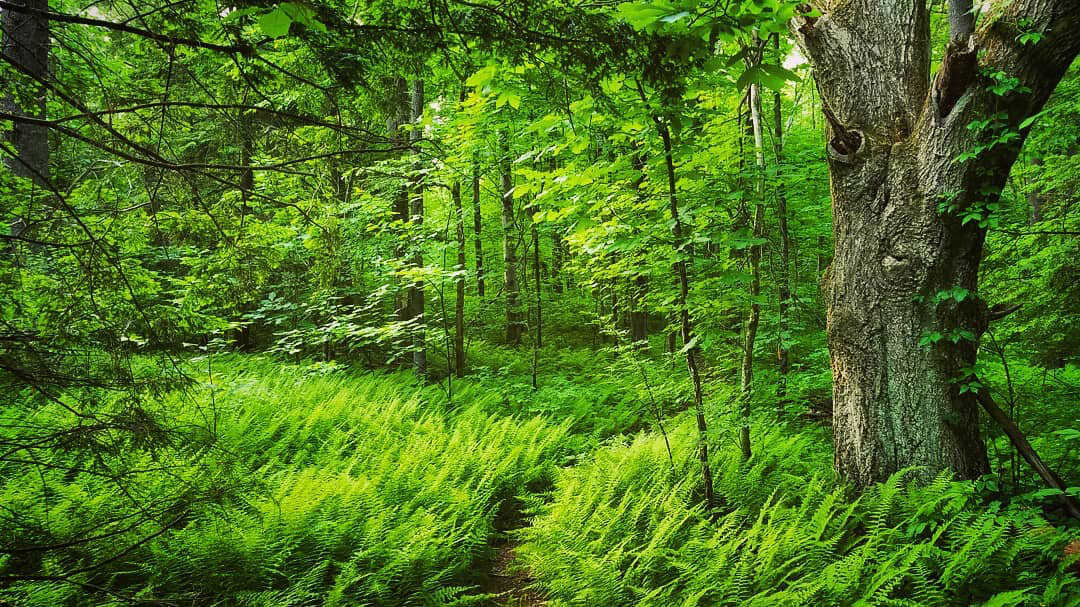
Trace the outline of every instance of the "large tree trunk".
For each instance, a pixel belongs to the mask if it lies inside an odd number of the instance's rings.
[[[36,80],[43,80],[48,77],[49,34],[48,20],[36,14],[4,10],[0,19],[2,27],[2,52],[5,60]],[[28,178],[39,198],[47,194],[49,178],[49,162],[48,127],[44,125],[15,122],[7,136],[17,156],[4,159],[7,166],[16,176]],[[41,119],[46,119],[46,89],[37,82],[33,82],[28,88],[9,83],[0,102],[7,113]],[[15,0],[14,4],[38,11],[48,11],[48,0]],[[15,217],[11,219],[10,234],[18,237],[27,227],[28,217]],[[28,211],[33,211],[33,203]]]
[[[506,299],[506,332],[507,342],[511,345],[519,345],[524,331],[524,318],[521,307],[518,271],[518,242],[520,238],[519,228],[515,212],[511,171],[511,161],[508,136],[504,133],[502,151],[503,156],[500,162],[502,194],[502,211],[501,218],[503,233],[504,291]]]
[[[814,69],[828,126],[828,148],[834,220],[835,256],[821,283],[828,314],[828,337],[833,375],[835,464],[840,474],[862,486],[916,464],[924,477],[946,470],[968,479],[987,471],[985,448],[979,434],[975,392],[963,389],[975,360],[978,339],[989,321],[986,305],[974,296],[985,231],[978,221],[963,222],[960,216],[995,202],[1026,134],[1020,122],[1039,111],[1080,48],[1080,14],[1073,0],[1020,0],[996,6],[976,35],[965,35],[966,24],[955,32],[933,87],[930,82],[929,14],[924,0],[856,0],[821,4],[822,16],[794,18],[791,27]],[[995,95],[985,73],[1000,71],[1022,87]],[[988,148],[972,160],[956,161],[957,157],[1007,132],[1018,132],[1008,142]],[[941,301],[934,295],[958,286],[973,295]],[[1046,37],[1035,45],[1022,43],[1020,25]],[[969,124],[1001,114],[1003,120],[987,129],[970,129]]]

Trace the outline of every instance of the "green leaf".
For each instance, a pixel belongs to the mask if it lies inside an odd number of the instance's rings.
[[[661,22],[666,23],[674,23],[690,15],[690,12],[685,10],[677,13],[665,16],[660,19]]]
[[[794,72],[779,65],[767,64],[761,64],[761,69],[766,73],[773,77],[785,81],[800,82],[801,78]]]
[[[1019,128],[1022,130],[1027,128],[1036,122],[1040,118],[1046,114],[1049,110],[1048,109],[1037,113],[1029,117],[1020,123]]]
[[[749,86],[750,84],[758,82],[759,77],[761,71],[759,66],[751,66],[740,76],[736,82],[736,88],[741,90]]]
[[[627,2],[619,5],[617,12],[618,16],[625,20],[636,29],[645,29],[653,25],[658,21],[668,15],[668,11],[663,8],[644,3],[637,3]]]
[[[491,82],[497,72],[498,66],[495,64],[488,64],[488,65],[480,69],[466,80],[466,84],[467,86],[479,88],[484,86]]]
[[[269,37],[276,38],[286,35],[288,32],[293,20],[286,11],[280,5],[275,9],[259,18],[258,24],[263,33]]]

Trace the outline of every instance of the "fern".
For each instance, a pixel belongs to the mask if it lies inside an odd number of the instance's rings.
[[[652,607],[676,605],[805,606],[963,607],[1011,597],[1034,604],[1065,605],[1066,588],[1074,589],[1073,578],[1053,557],[1068,536],[1050,529],[1034,540],[1035,523],[1024,522],[1028,516],[981,508],[969,486],[942,477],[920,487],[906,470],[853,500],[832,478],[826,453],[776,427],[755,427],[756,459],[745,464],[734,449],[715,453],[716,486],[723,509],[714,520],[701,510],[694,498],[697,481],[692,419],[669,428],[676,474],[662,474],[669,466],[661,437],[646,433],[599,450],[582,465],[559,472],[551,505],[540,507],[532,528],[525,531],[519,553],[556,606],[579,604]]]

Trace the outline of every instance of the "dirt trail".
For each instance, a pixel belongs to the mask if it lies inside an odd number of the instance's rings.
[[[529,588],[533,581],[532,577],[515,562],[517,541],[513,537],[505,536],[494,544],[495,553],[487,582],[480,589],[482,593],[495,595],[494,605],[501,607],[542,607],[548,604],[540,594]]]

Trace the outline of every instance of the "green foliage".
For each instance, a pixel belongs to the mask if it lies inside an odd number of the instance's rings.
[[[827,455],[805,437],[781,428],[754,427],[756,458],[744,464],[734,449],[722,450],[714,459],[719,510],[709,514],[699,507],[693,432],[688,422],[668,434],[675,460],[669,461],[664,437],[650,432],[598,451],[582,465],[559,473],[551,504],[540,508],[531,527],[523,532],[522,557],[555,605],[811,605],[847,606],[1080,605],[1080,582],[1068,572],[1059,554],[1071,535],[1057,530],[1030,508],[1002,508],[999,503],[985,504],[970,483],[954,483],[944,476],[925,486],[908,483],[903,472],[855,499],[833,481]]]
[[[211,435],[199,429],[180,437],[189,447],[173,450],[132,450],[107,456],[117,474],[136,470],[119,492],[106,479],[80,472],[80,458],[60,451],[48,455],[40,474],[8,462],[0,471],[4,481],[0,503],[7,512],[18,512],[17,525],[6,528],[6,547],[46,540],[61,543],[88,528],[113,534],[110,542],[75,546],[33,566],[43,574],[59,573],[115,556],[86,580],[112,579],[115,591],[163,600],[252,605],[452,605],[478,582],[477,565],[484,562],[498,512],[521,493],[549,481],[569,425],[488,413],[498,396],[473,391],[471,405],[449,412],[441,403],[441,392],[421,389],[407,374],[356,376],[308,367],[287,367],[270,360],[232,360],[212,376],[202,375],[201,395],[213,390],[213,407],[192,409],[188,394],[170,394],[161,407],[197,429],[206,416],[214,417]],[[2,599],[25,606],[96,605],[110,599],[50,582],[17,582],[0,592]],[[163,513],[128,530],[126,521],[137,515],[126,496],[156,496],[152,501],[181,498]],[[0,563],[3,575],[24,571],[32,564],[9,556]],[[69,413],[48,405],[32,413],[39,418],[59,418]],[[29,412],[5,410],[5,419],[20,419]],[[37,500],[43,482],[52,498]]]
[[[1078,583],[1060,549],[1076,530],[1057,528],[1059,490],[1046,490],[997,426],[981,419],[993,473],[967,485],[940,479],[919,488],[903,473],[859,496],[837,484],[830,466],[832,382],[821,281],[834,250],[820,90],[787,32],[792,16],[822,17],[799,1],[470,2],[370,1],[77,3],[59,0],[49,10],[126,26],[117,29],[67,21],[53,22],[46,102],[52,192],[13,170],[0,169],[0,604],[32,607],[114,605],[135,601],[200,606],[458,605],[515,601],[484,596],[494,549],[524,503],[535,515],[519,560],[556,605],[1076,606]],[[998,106],[958,133],[971,147],[948,161],[975,167],[975,178],[925,202],[969,232],[948,247],[986,243],[978,281],[895,294],[934,315],[1022,302],[1022,309],[990,324],[932,326],[917,338],[929,357],[955,348],[978,350],[978,364],[953,370],[956,392],[992,392],[1075,496],[1080,490],[1080,323],[1080,222],[1075,201],[1080,181],[1080,71],[1073,67],[1045,109],[1016,123],[1010,104],[1031,92],[1014,73],[983,67],[979,84]],[[716,510],[704,513],[685,354],[702,352],[704,411],[717,495]],[[744,353],[749,364],[753,459],[744,463],[728,446],[740,422],[731,412]],[[506,346],[506,250],[516,249],[526,336],[521,346]],[[1013,150],[1025,135],[1028,141],[1003,193],[997,192],[994,155]],[[755,150],[744,88],[763,91],[763,148]],[[673,267],[686,266],[692,339],[677,338],[681,291]],[[38,86],[1,61],[15,103],[33,104]],[[1037,22],[1009,23],[1020,46],[1044,44]],[[758,338],[745,353],[744,328],[749,307],[760,306]],[[430,364],[421,378],[402,371],[422,341]],[[945,14],[931,11],[938,56],[949,38]],[[403,305],[417,292],[427,297],[422,316],[405,318]],[[463,336],[465,378],[455,377],[452,345]],[[762,251],[759,294],[750,289],[754,250]],[[781,204],[786,208],[788,260],[780,259]],[[455,185],[462,195],[464,249],[458,242]],[[457,288],[464,279],[463,330],[455,328]],[[407,91],[420,80],[427,97],[414,109]],[[751,229],[752,210],[764,209],[762,232]],[[0,152],[17,167],[12,140]]]

